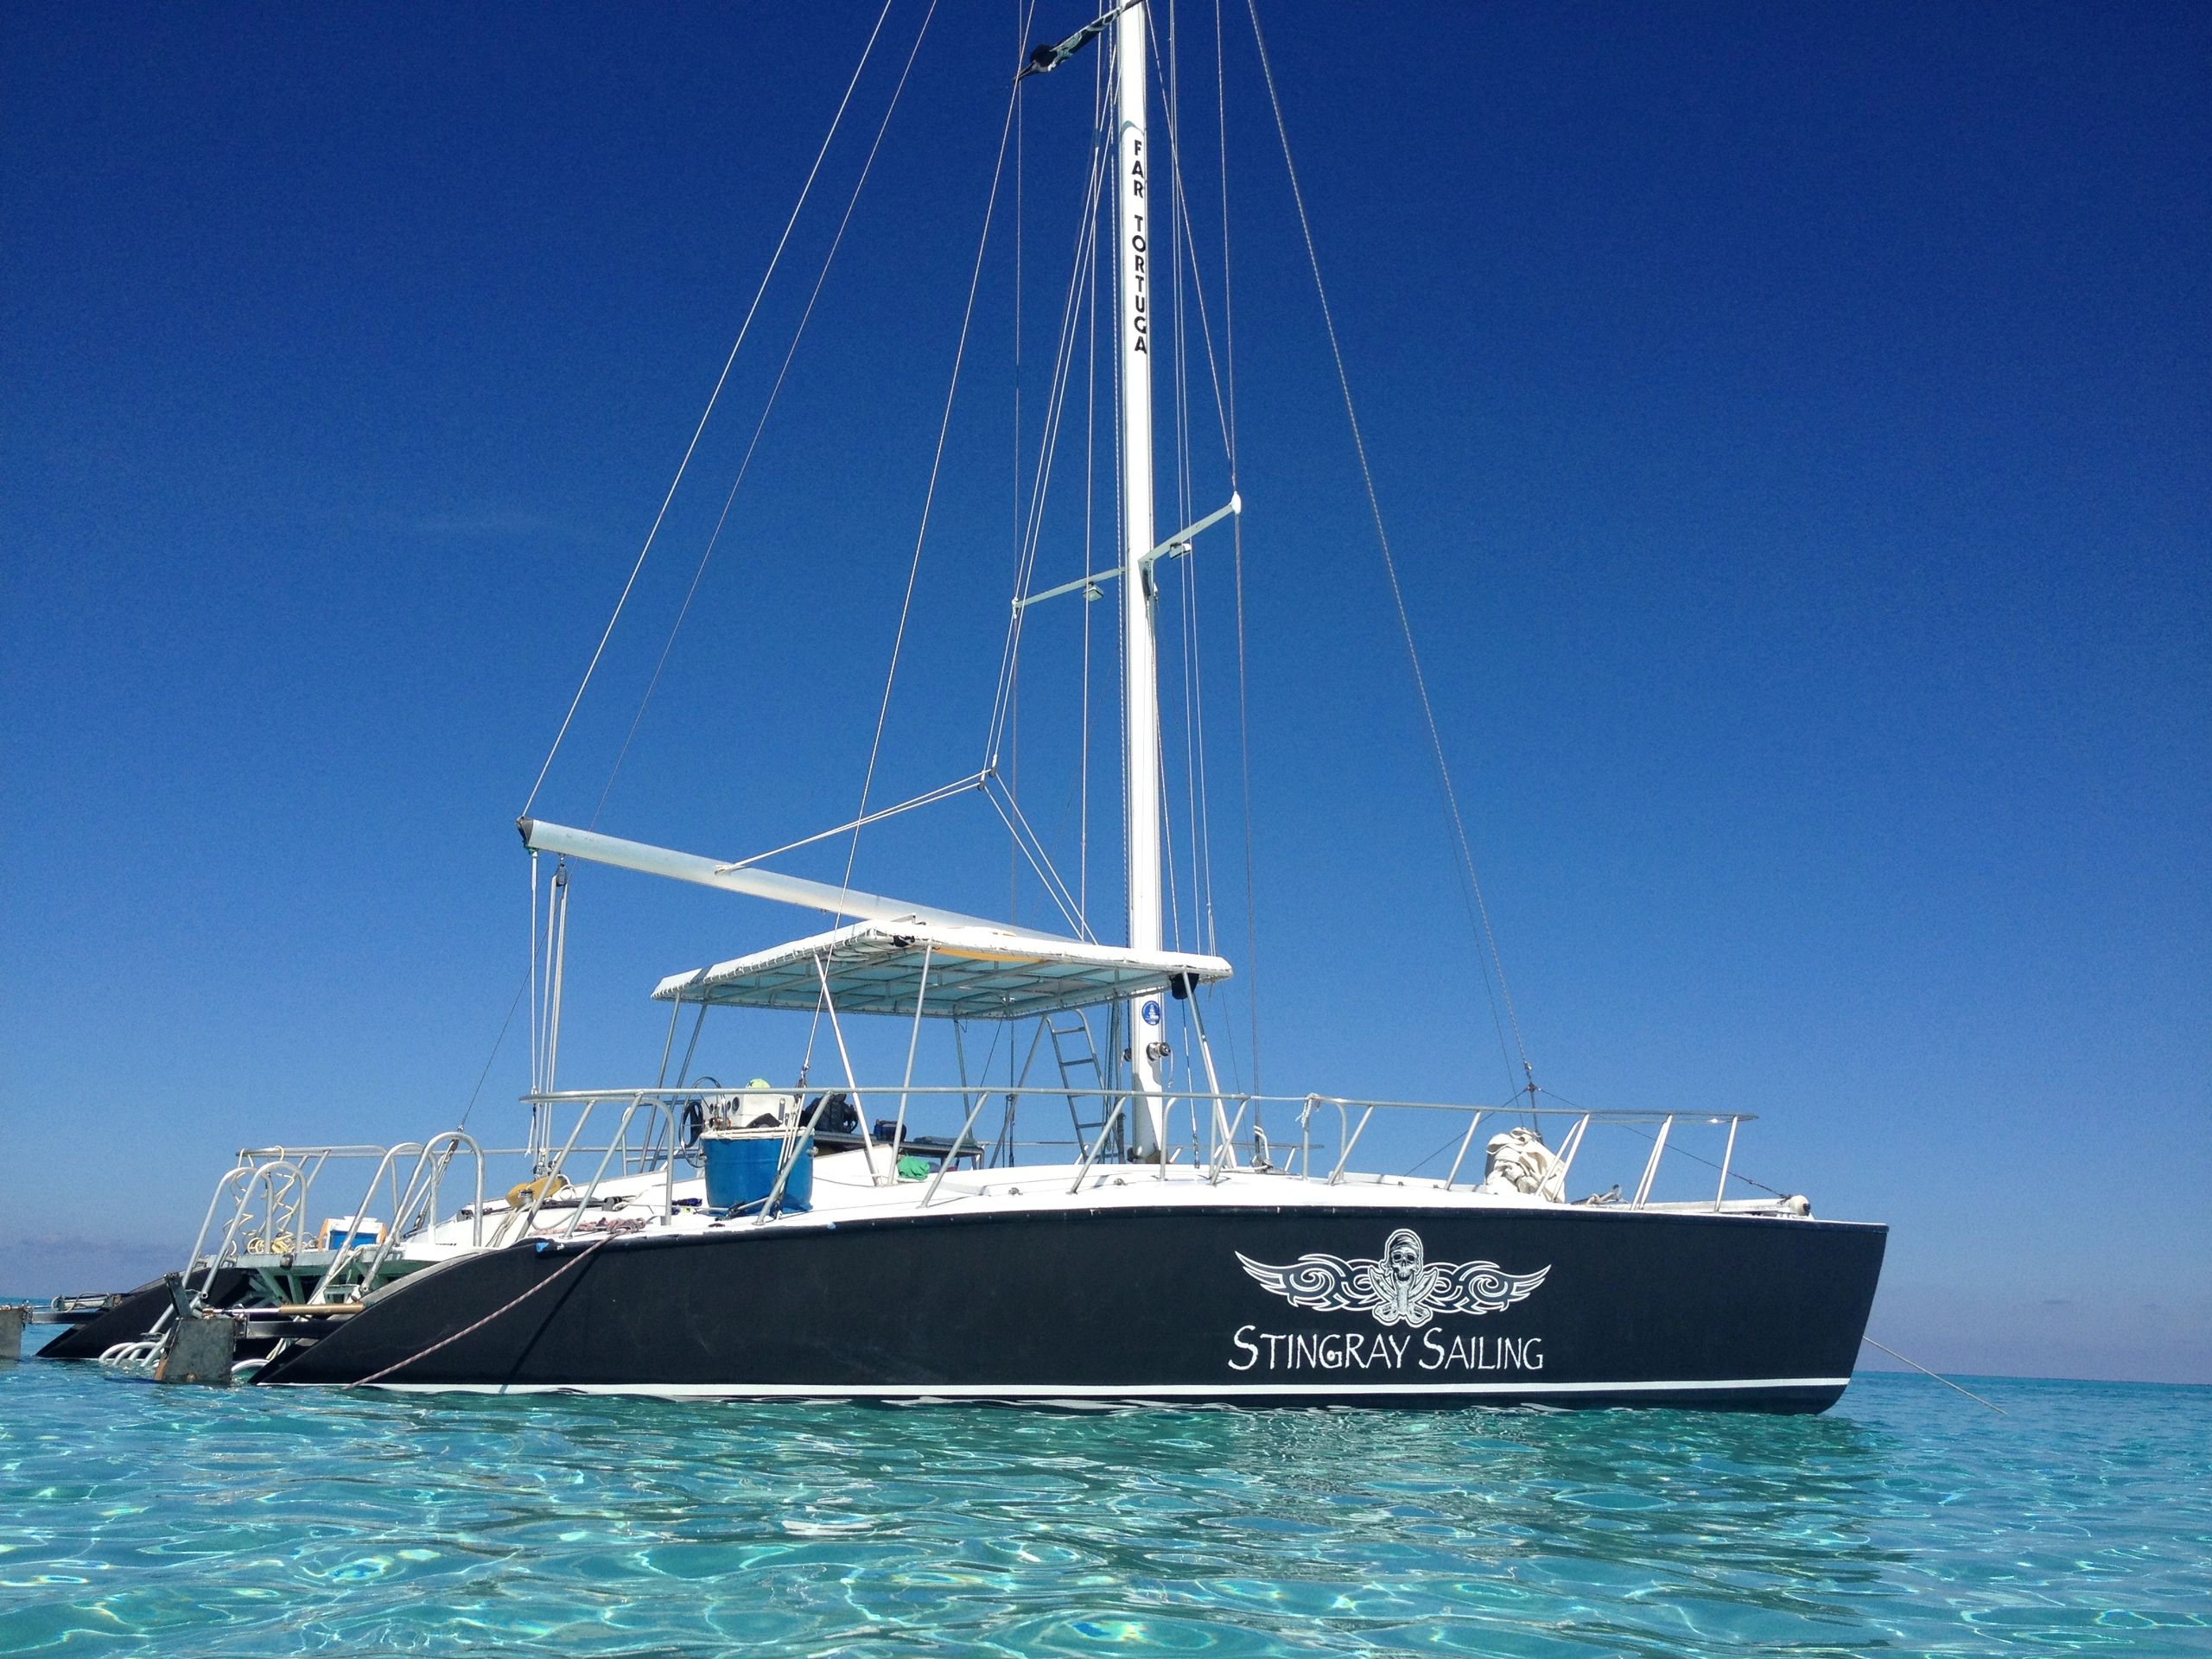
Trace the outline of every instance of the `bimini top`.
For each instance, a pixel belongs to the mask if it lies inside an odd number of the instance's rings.
[[[961,925],[911,918],[864,921],[662,981],[653,995],[658,1001],[812,1011],[821,1004],[824,982],[838,1013],[914,1014],[918,998],[925,1015],[963,1019],[1014,1019],[1114,1001],[1150,992],[1226,979],[1233,970],[1225,960],[1205,955],[1146,952],[988,926]]]

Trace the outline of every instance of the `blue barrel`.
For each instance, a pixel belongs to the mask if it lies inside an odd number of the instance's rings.
[[[700,1137],[703,1153],[707,1208],[716,1211],[760,1205],[773,1191],[786,1141],[781,1130],[709,1131]],[[803,1212],[810,1209],[813,1164],[810,1144],[802,1143],[779,1207],[785,1211]]]

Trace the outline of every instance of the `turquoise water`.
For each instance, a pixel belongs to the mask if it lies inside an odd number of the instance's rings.
[[[509,1649],[548,1655],[773,1654],[1647,1655],[2212,1654],[2212,1390],[1999,1380],[1979,1385],[2012,1414],[1999,1418],[1927,1381],[1868,1376],[1827,1417],[1783,1421],[1665,1413],[1173,1413],[1064,1414],[984,1408],[804,1408],[164,1389],[36,1361],[0,1370],[0,1653],[212,1655],[433,1653]]]

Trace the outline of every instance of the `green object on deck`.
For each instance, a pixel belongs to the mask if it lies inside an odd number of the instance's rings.
[[[896,1172],[899,1179],[907,1180],[925,1179],[931,1173],[929,1165],[922,1159],[912,1156],[902,1156],[897,1160]]]

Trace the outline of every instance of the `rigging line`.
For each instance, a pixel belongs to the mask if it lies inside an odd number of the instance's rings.
[[[1039,471],[1031,503],[1022,551],[1015,575],[1016,600],[1030,590],[1043,535],[1043,521],[1071,375],[1082,269],[1079,264],[1073,274],[1061,341],[1057,345],[1053,382],[1048,399],[1047,416],[1040,440]],[[1027,607],[1013,607],[1002,655],[1000,690],[994,715],[994,732],[988,747],[993,761],[1006,726],[1016,717],[1015,696]]]
[[[1039,467],[1022,531],[1020,555],[1017,561],[1014,594],[1017,601],[1028,591],[1041,541],[1044,508],[1071,375],[1082,286],[1089,263],[1095,260],[1095,240],[1085,235],[1103,190],[1105,151],[1100,141],[1103,124],[1094,128],[1092,168],[1078,219],[1069,291],[1064,305],[1044,431],[1040,435]],[[1009,713],[1012,678],[1016,671],[1026,607],[1015,606],[1010,613],[985,749],[987,766],[995,763],[996,753]]]
[[[1009,93],[982,226],[974,261],[953,364],[921,515],[862,786],[856,818],[865,817],[906,630],[935,494],[939,477],[991,227],[994,219],[1019,92],[1017,88]],[[860,831],[854,830],[841,885],[840,901],[850,887]]]
[[[1250,1089],[1260,1091],[1260,1068],[1255,887],[1249,734],[1243,520],[1242,513],[1231,518],[1237,669],[1239,753],[1242,778],[1243,841],[1247,947],[1244,993],[1250,1052]],[[1217,79],[1217,124],[1222,224],[1224,340],[1227,386],[1225,420],[1229,465],[1233,493],[1238,482],[1232,275],[1230,256],[1230,210],[1225,90],[1225,32],[1220,0],[1215,0]]]
[[[1203,679],[1203,633],[1198,624],[1198,586],[1194,571],[1189,575],[1186,603],[1192,616],[1191,668],[1195,712],[1198,791],[1198,837],[1203,855],[1204,883],[1203,906],[1209,952],[1218,954],[1211,829],[1211,794],[1205,728],[1205,699]]]
[[[1102,142],[1103,118],[1095,111],[1090,175],[1077,217],[1070,280],[1055,346],[1053,374],[1048,392],[1047,417],[1040,436],[1038,471],[1023,523],[1019,526],[1013,597],[987,728],[985,768],[995,769],[1007,728],[1016,714],[1012,706],[1019,666],[1019,646],[1026,618],[1020,600],[1030,587],[1042,533],[1042,513],[1072,365],[1075,329],[1085,260],[1095,252],[1084,232],[1103,186],[1104,156]]]
[[[1183,247],[1196,297],[1201,338],[1205,346],[1217,418],[1226,450],[1229,445],[1228,423],[1223,404],[1221,373],[1216,359],[1201,272],[1197,264],[1195,229],[1189,217],[1187,194],[1181,185],[1179,137],[1174,105],[1161,79],[1156,54],[1153,64],[1155,84],[1160,86],[1164,113],[1167,126],[1169,162],[1175,185],[1171,194],[1171,219],[1179,214]],[[1192,521],[1187,512],[1184,523]]]
[[[1048,394],[1047,414],[1040,440],[1039,469],[1014,577],[1014,603],[1010,611],[986,747],[986,765],[995,767],[999,748],[1010,722],[1015,719],[1015,696],[1027,607],[1020,602],[1031,588],[1043,536],[1043,522],[1071,376],[1084,251],[1078,240],[1078,261],[1073,272],[1059,340],[1056,345],[1053,379]]]
[[[1669,1151],[1719,1172],[1722,1166],[1670,1140]],[[1726,1172],[1730,1176],[1777,1198],[1786,1198],[1789,1195],[1745,1174],[1732,1165]],[[1557,1101],[1569,1110],[1595,1115],[1598,1110],[1573,1103],[1548,1087],[1541,1087],[1538,1092],[1548,1098]],[[1616,1125],[1650,1141],[1656,1136],[1631,1122],[1622,1122]],[[1694,1117],[1696,1114],[1683,1114]]]
[[[1020,77],[1018,73],[1014,135],[1014,185],[1012,315],[1012,517],[1014,593],[1021,594],[1025,547],[1022,474],[1021,368],[1026,109],[1018,94]],[[1005,663],[1010,742],[1008,766],[1011,778],[1018,784],[1020,749],[1019,743],[1018,656]],[[1020,861],[1014,849],[1009,847],[1009,923],[1018,921]],[[1014,0],[1017,54],[1027,50],[1027,7],[1022,0]],[[995,752],[987,754],[987,767],[996,765]],[[1014,626],[1019,625],[1019,612],[1014,613]]]
[[[1173,142],[1179,91],[1179,66],[1174,0],[1166,0],[1166,50],[1152,54],[1148,62],[1156,80],[1163,75],[1162,105],[1170,134],[1170,203],[1171,303],[1173,307],[1172,383],[1174,397],[1173,442],[1176,464],[1176,499],[1181,524],[1192,522],[1189,435],[1187,367],[1187,328],[1184,308],[1183,268],[1185,253],[1183,233],[1183,191],[1179,168],[1173,165]]]
[[[556,957],[556,912],[565,902],[565,855],[557,859],[548,885],[544,933],[543,979],[537,995],[539,1049],[537,1062],[539,1089],[550,1087],[551,1061],[556,1038],[553,1014],[557,1005],[559,969]]]
[[[1226,437],[1219,374],[1212,356],[1211,325],[1204,314],[1203,288],[1198,265],[1198,245],[1181,161],[1179,137],[1179,57],[1175,7],[1170,0],[1168,16],[1168,84],[1162,101],[1168,125],[1172,189],[1171,239],[1175,246],[1175,377],[1177,391],[1178,478],[1183,524],[1195,519],[1188,339],[1183,278],[1187,265],[1193,296],[1198,301],[1200,334],[1206,346],[1217,419]],[[1211,835],[1210,783],[1205,730],[1200,593],[1194,562],[1186,561],[1184,574],[1186,772],[1190,809],[1196,820],[1192,830],[1192,901],[1203,934],[1203,948],[1211,952],[1217,948]]]
[[[604,652],[719,398],[818,173],[895,0],[886,1],[774,250],[734,342],[616,605],[523,807],[521,816],[528,816]]]
[[[1086,287],[1088,324],[1083,543],[1082,569],[1087,574],[1092,567],[1096,505],[1096,437],[1098,291],[1096,250],[1101,227],[1095,214],[1085,222],[1090,269]],[[1087,923],[1088,900],[1092,668],[1092,607],[1086,592],[1082,607],[1077,826],[1078,833],[1078,910]],[[1094,124],[1103,104],[1102,77],[1105,54],[1094,54]]]
[[[1187,351],[1180,296],[1181,277],[1187,264],[1194,292],[1219,427],[1235,482],[1235,467],[1228,413],[1196,251],[1196,237],[1181,170],[1176,88],[1162,77],[1161,57],[1173,58],[1174,22],[1171,5],[1167,49],[1153,53],[1151,66],[1167,128],[1171,176],[1171,237],[1178,251],[1174,259],[1177,296],[1173,385],[1176,397],[1177,496],[1186,524],[1193,517],[1189,443]],[[1204,751],[1202,701],[1194,721],[1191,706],[1194,696],[1202,699],[1202,677],[1195,662],[1195,580],[1187,569],[1184,577],[1187,607],[1183,623],[1186,772],[1195,770],[1195,781],[1186,777],[1186,795],[1192,803],[1192,901],[1211,928],[1211,838]],[[1144,24],[1157,49],[1160,39],[1147,12]],[[1222,82],[1217,16],[1217,92]],[[1193,741],[1201,745],[1193,759],[1190,751]],[[1241,523],[1236,530],[1241,562]]]
[[[1111,350],[1111,387],[1114,416],[1109,423],[1113,446],[1115,489],[1111,489],[1113,547],[1117,565],[1126,562],[1128,505],[1120,481],[1126,477],[1129,439],[1123,416],[1124,366],[1119,344],[1120,321],[1125,299],[1122,282],[1122,261],[1118,254],[1110,265],[1108,291],[1115,309],[1115,338]],[[1120,815],[1124,846],[1124,906],[1129,898],[1128,869],[1133,853],[1129,842],[1129,708],[1128,626],[1117,626],[1112,630],[1116,644],[1115,678],[1118,717],[1116,721]],[[1103,69],[1104,85],[1111,89],[1109,119],[1112,121],[1119,111],[1119,30],[1111,35],[1109,60]],[[1120,582],[1122,607],[1141,602],[1141,583],[1125,580]]]
[[[1093,938],[1073,906],[1073,899],[1036,836],[1036,833],[1009,794],[1002,803],[998,793],[986,787],[983,793],[1008,829],[1012,838],[1046,888],[1047,894],[1067,923],[1086,940]]]
[[[1457,1135],[1448,1136],[1437,1148],[1420,1160],[1406,1168],[1404,1174],[1409,1177],[1417,1174],[1426,1166],[1440,1159],[1444,1154],[1452,1150],[1459,1143],[1461,1137]]]
[[[1165,48],[1149,59],[1154,79],[1160,86],[1162,108],[1170,137],[1169,194],[1172,324],[1169,382],[1173,400],[1171,439],[1174,459],[1174,495],[1179,524],[1194,522],[1189,416],[1188,333],[1183,276],[1188,249],[1184,233],[1185,207],[1180,168],[1174,156],[1173,138],[1179,89],[1177,19],[1173,0],[1168,0]],[[1187,557],[1179,562],[1183,603],[1178,607],[1178,640],[1185,755],[1185,810],[1192,824],[1187,846],[1192,867],[1191,898],[1194,935],[1203,939],[1202,842],[1199,830],[1197,732],[1193,709],[1195,626],[1192,561]],[[1163,785],[1163,804],[1172,798]]]
[[[1490,917],[1475,872],[1469,841],[1415,643],[1397,568],[1380,511],[1379,499],[1350,385],[1303,195],[1292,156],[1286,124],[1260,24],[1256,0],[1246,0],[1258,53],[1337,374],[1390,590],[1426,722],[1433,756],[1449,813],[1472,907],[1489,954],[1522,1072],[1530,1090],[1536,1086]]]
[[[766,860],[902,814],[983,786],[987,773],[979,771],[857,819],[789,842],[782,846],[717,866],[717,874],[747,868]]]
[[[939,2],[931,1],[876,133],[742,459],[671,629],[588,826],[594,829],[658,684],[730,514],[736,493],[744,481],[851,220]]]
[[[1154,750],[1155,760],[1155,785],[1159,812],[1158,828],[1162,845],[1161,868],[1166,879],[1169,930],[1178,950],[1185,949],[1176,868],[1177,856],[1165,743],[1162,737],[1164,721],[1158,699],[1154,699]]]
[[[1892,1349],[1867,1335],[1862,1333],[1861,1341],[1963,1395],[1967,1397],[1999,1414],[2009,1414],[2000,1407]]]
[[[526,976],[512,1001],[455,1128],[464,1128],[499,1052],[515,1014],[531,985],[531,979]]]
[[[1053,824],[1054,836],[1048,840],[1039,830],[1036,833],[1039,847],[1047,846],[1058,839],[1079,809],[1081,795],[1081,780],[1078,777],[1071,779]],[[1064,887],[1068,880],[1064,876],[1062,880]],[[1080,897],[1077,906],[1081,912]]]
[[[531,992],[530,1033],[530,1085],[533,1094],[538,1090],[537,1005],[536,987],[537,969],[537,916],[538,893],[538,852],[533,849],[530,856],[531,912],[528,959]]]

